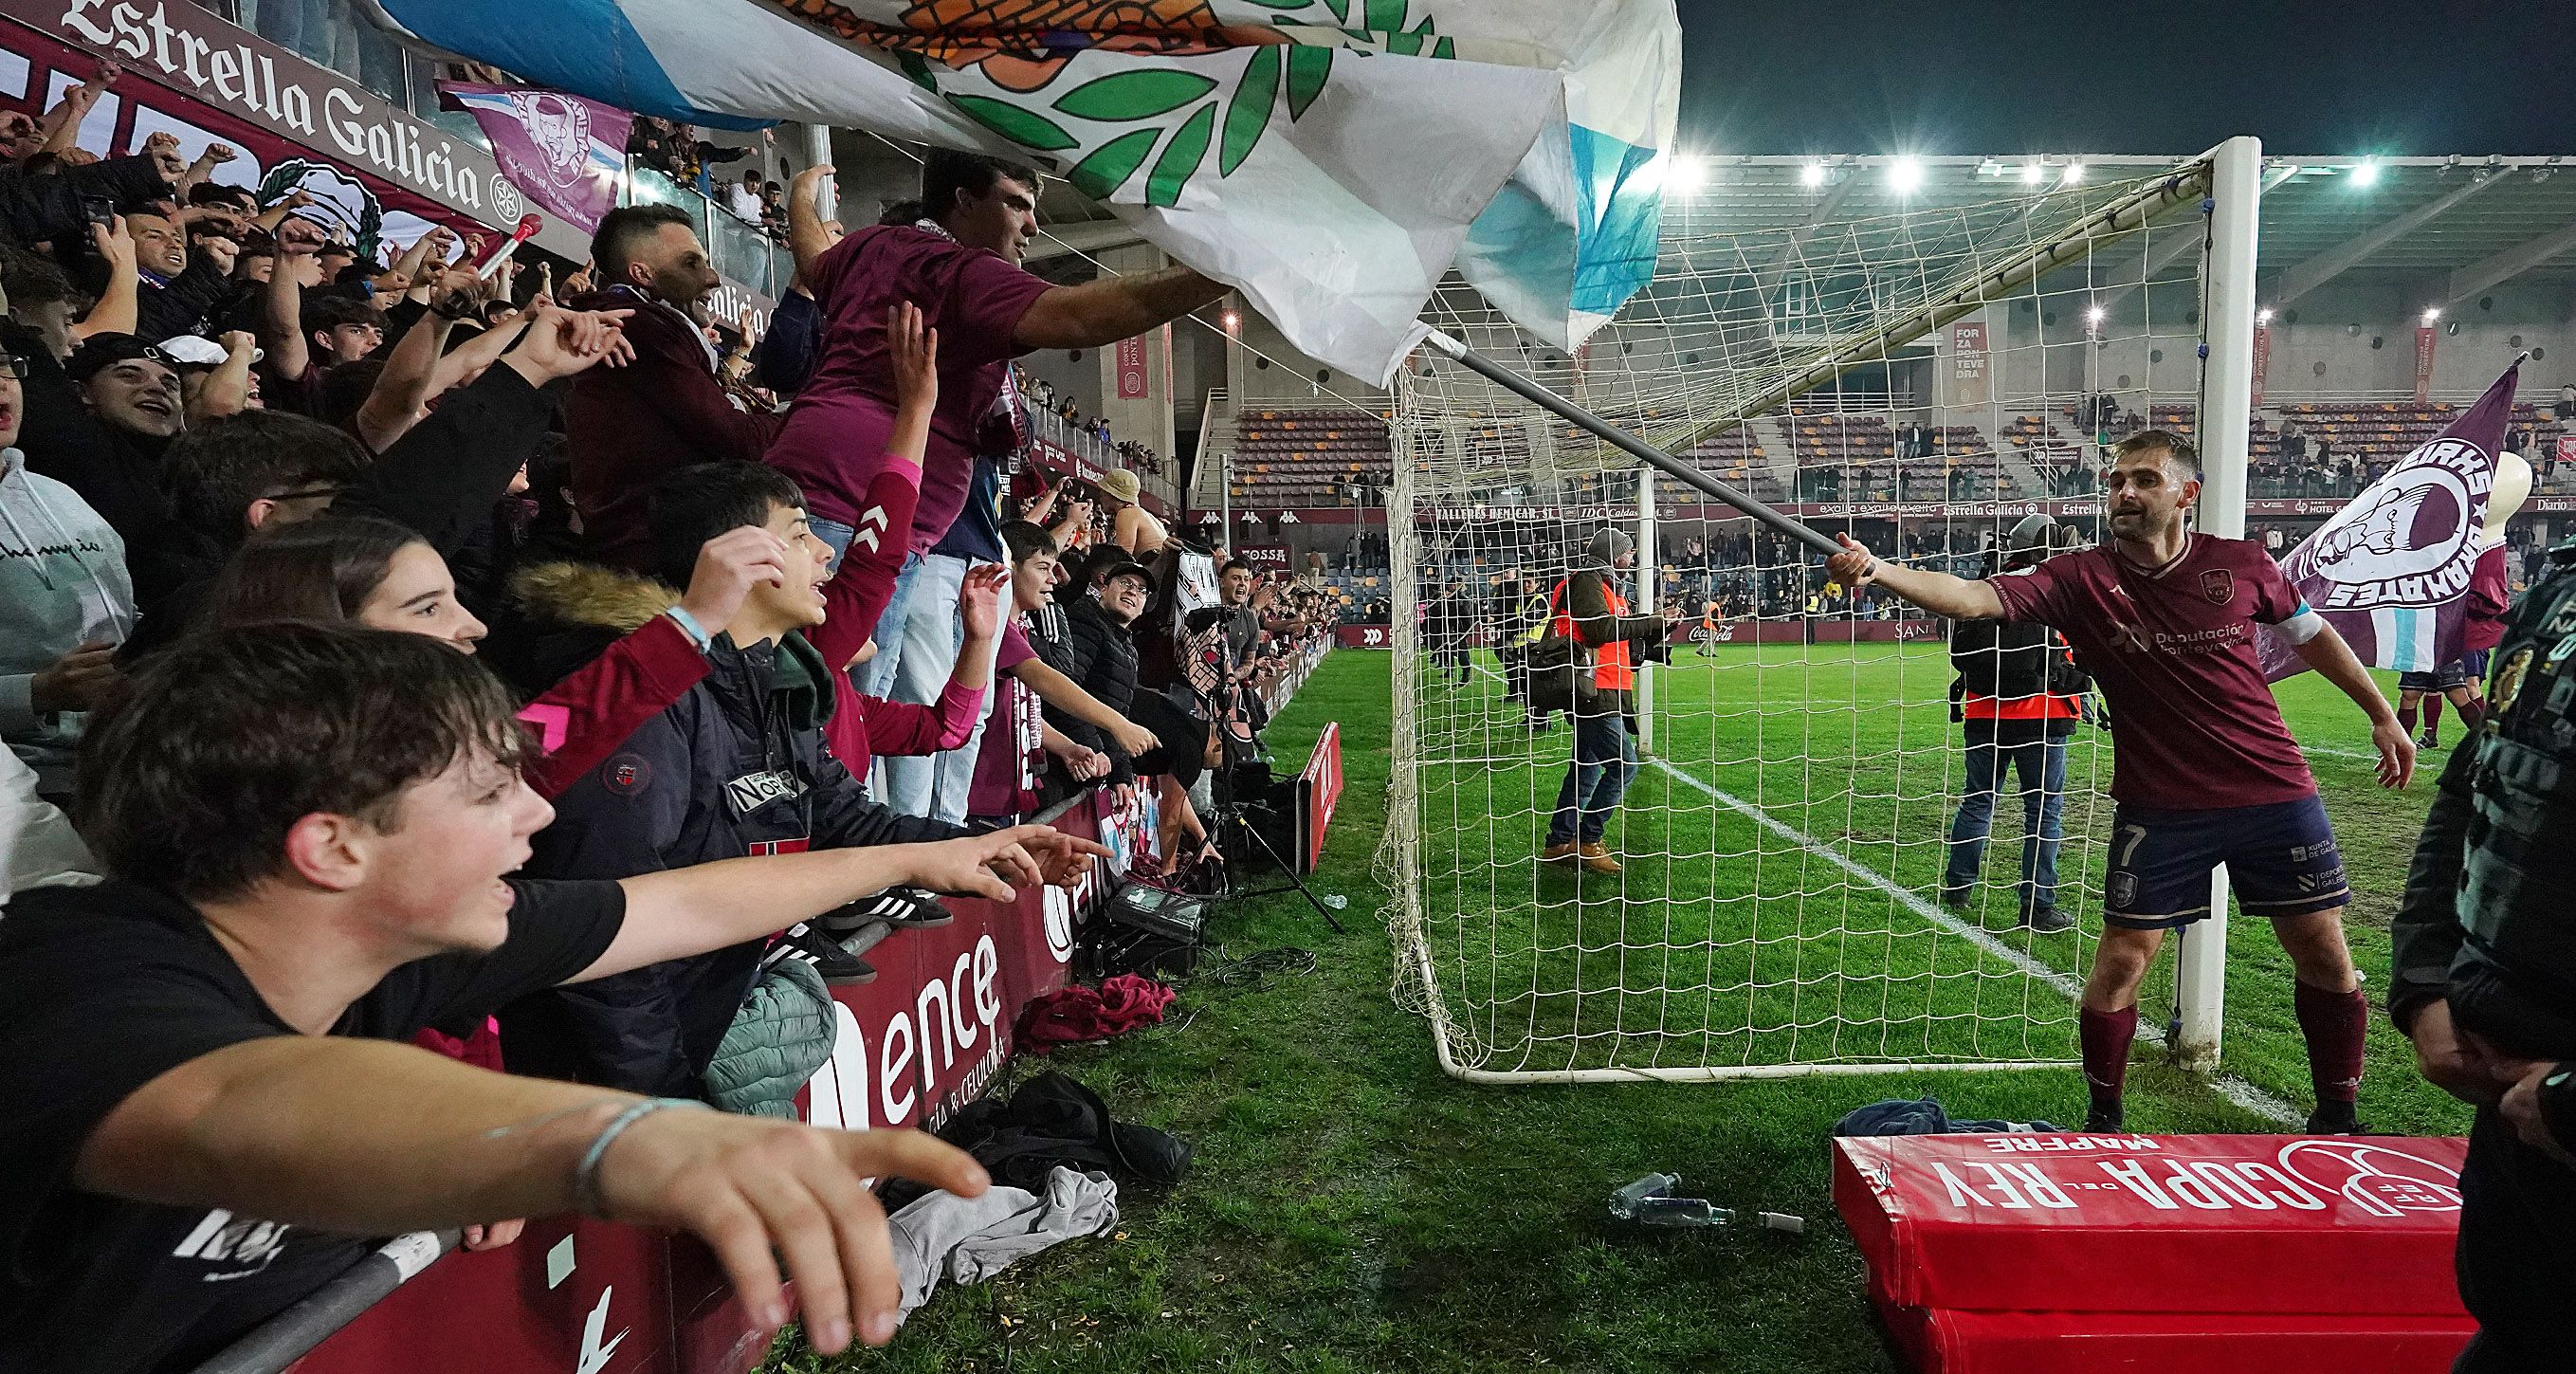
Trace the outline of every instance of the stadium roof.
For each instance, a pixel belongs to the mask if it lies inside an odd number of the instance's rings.
[[[2360,158],[2268,156],[2259,263],[2266,305],[2286,306],[2333,279],[2404,288],[2427,304],[2448,305],[2517,279],[2576,280],[2576,157],[2469,156]],[[1706,156],[1686,160],[1685,184],[1667,187],[1666,235],[1761,233],[1992,202],[2063,185],[2071,167],[2083,183],[2135,180],[2190,161],[2190,155],[2055,155],[2041,156]],[[1069,188],[1052,184],[1045,199],[1044,224],[1061,242],[1036,244],[1032,257],[1095,251],[1136,241],[1133,234]]]
[[[2259,262],[2267,303],[2285,304],[2332,279],[2351,275],[2423,288],[2430,304],[2463,299],[2523,275],[2576,276],[2576,157],[2267,157]],[[1746,233],[1986,202],[2062,184],[2072,167],[2080,181],[2137,179],[2186,162],[2188,155],[2059,155],[2046,157],[1704,157],[1696,160],[1696,187],[1668,187],[1667,212],[1682,233]]]

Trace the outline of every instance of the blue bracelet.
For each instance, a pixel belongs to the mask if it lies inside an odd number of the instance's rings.
[[[595,1136],[577,1165],[573,1183],[576,1207],[582,1215],[605,1220],[604,1200],[599,1196],[597,1172],[606,1151],[627,1128],[648,1115],[667,1108],[708,1109],[706,1103],[689,1099],[653,1098],[634,1103],[618,1114]]]
[[[711,649],[711,634],[702,627],[693,616],[680,606],[674,606],[664,613],[685,632],[703,654]]]

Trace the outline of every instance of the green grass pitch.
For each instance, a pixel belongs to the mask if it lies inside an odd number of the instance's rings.
[[[1247,987],[1188,982],[1166,1026],[1040,1062],[1096,1086],[1122,1115],[1181,1133],[1199,1150],[1191,1179],[1167,1194],[1130,1193],[1116,1238],[1058,1247],[978,1288],[944,1288],[888,1349],[824,1362],[787,1336],[769,1366],[778,1371],[1669,1371],[1823,1374],[1893,1371],[1864,1299],[1862,1264],[1827,1201],[1826,1129],[1845,1109],[1881,1097],[1937,1095],[1957,1114],[2065,1121],[2081,1114],[2083,1087],[2072,1067],[1724,1082],[1495,1087],[1464,1084],[1440,1072],[1427,1023],[1389,998],[1392,949],[1373,849],[1386,823],[1392,661],[1386,653],[1335,653],[1270,733],[1280,759],[1300,762],[1326,721],[1342,721],[1349,781],[1318,886],[1352,898],[1339,938],[1292,896],[1248,903],[1218,919],[1216,936],[1230,954],[1292,944],[1319,954],[1318,972]],[[1615,930],[1608,892],[1526,876],[1556,775],[1535,756],[1563,727],[1496,770],[1485,806],[1459,804],[1451,884],[1492,889],[1533,952],[1495,977],[1493,1027],[1580,1028],[1582,1039],[1536,1041],[1550,1057],[1769,1058],[1955,1053],[2053,1058],[2067,1052],[2064,1008],[2025,988],[2032,981],[1969,943],[1925,936],[1914,913],[1871,884],[1656,771],[1645,774],[1613,839],[1647,857],[1626,875],[1630,928]],[[1702,660],[1687,652],[1661,683],[1664,757],[1909,890],[1930,891],[1945,821],[1946,671],[1934,646],[1778,647]],[[2357,713],[2312,674],[2282,685],[2279,698],[2311,758],[2353,874],[2349,935],[2373,993],[2385,984],[2388,921],[2430,792],[2429,767],[2404,794],[2375,787]],[[2309,1097],[2285,961],[2258,922],[2232,926],[2224,1069],[2296,1104]],[[1680,1173],[1696,1195],[1809,1217],[1806,1236],[1727,1230],[1637,1233],[1606,1218],[1610,1190],[1655,1169]],[[2268,1129],[2141,1043],[2130,1079],[2130,1125],[2151,1132]],[[2361,1111],[2375,1128],[2416,1132],[2463,1131],[2467,1111],[2417,1081],[2403,1040],[2375,1023]],[[2062,896],[2092,929],[2106,806],[2078,745]],[[1727,867],[1700,855],[1760,848],[1762,876],[1721,919],[1689,916],[1689,903],[1632,900]],[[1967,917],[2051,967],[2073,968],[2090,936],[2026,937],[2003,900]],[[1758,932],[1742,972],[1701,980],[1706,930]],[[2008,804],[1986,863],[1990,883],[2010,878],[2021,820]],[[1453,728],[1492,714],[1482,677],[1450,697]],[[1564,1011],[1528,995],[1535,974],[1589,994]],[[1661,988],[1765,984],[1737,1001],[1667,997]],[[1671,920],[1670,949],[1613,953],[1611,936],[1658,934]],[[2149,977],[2151,1016],[2167,998],[2170,959]],[[1871,985],[1866,958],[1916,974]],[[1860,687],[1892,676],[1902,688],[1876,698]]]

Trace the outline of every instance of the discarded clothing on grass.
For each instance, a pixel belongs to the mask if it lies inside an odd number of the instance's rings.
[[[2001,1120],[1958,1120],[1950,1118],[1936,1097],[1917,1100],[1884,1100],[1853,1110],[1837,1121],[1830,1133],[1835,1136],[1879,1136],[1958,1133],[1969,1134],[2026,1133],[2056,1133],[2060,1128],[2044,1121],[2016,1122]]]
[[[1114,1120],[1097,1094],[1061,1073],[1047,1072],[1022,1085],[1006,1102],[990,1096],[965,1106],[936,1134],[979,1160],[996,1183],[1034,1192],[1043,1191],[1054,1168],[1104,1172],[1120,1182],[1164,1186],[1178,1183],[1186,1172],[1192,1153],[1188,1144],[1157,1129]],[[895,1179],[884,1188],[884,1204],[893,1211],[924,1195],[923,1185]]]
[[[1117,1184],[1105,1175],[1058,1167],[1049,1174],[1042,1194],[997,1184],[972,1200],[941,1191],[931,1191],[888,1217],[888,1228],[901,1289],[900,1311],[905,1317],[926,1302],[944,1275],[960,1284],[977,1284],[1021,1259],[1068,1240],[1105,1233],[1118,1221]]]
[[[1017,1042],[1042,1053],[1058,1045],[1109,1039],[1146,1025],[1159,1024],[1176,995],[1176,990],[1149,977],[1126,972],[1103,980],[1096,989],[1076,983],[1031,1002],[1023,1015]]]

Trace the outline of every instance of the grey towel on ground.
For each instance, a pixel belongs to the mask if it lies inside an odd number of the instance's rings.
[[[901,1312],[905,1317],[928,1300],[944,1272],[958,1283],[978,1283],[1021,1259],[1064,1241],[1107,1232],[1118,1220],[1116,1183],[1104,1174],[1079,1172],[1060,1166],[1051,1171],[1043,1199],[1023,1189],[995,1185],[973,1200],[934,1190],[889,1216],[888,1227],[902,1291]]]

